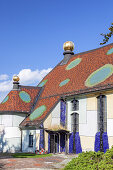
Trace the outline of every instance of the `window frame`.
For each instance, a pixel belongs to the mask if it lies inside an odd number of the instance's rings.
[[[71,131],[77,133],[75,132],[79,132],[79,114],[77,112],[73,112],[71,115]]]
[[[78,111],[79,109],[79,100],[78,100],[74,98],[71,102],[72,104],[71,110],[74,111]]]
[[[33,136],[30,132],[29,137],[29,147],[33,147]]]
[[[102,126],[103,126],[102,130],[103,132],[107,132],[107,96],[105,95],[99,95],[101,96],[97,96],[97,113],[98,111],[97,117],[98,131],[99,133],[101,130],[100,131],[101,127]],[[99,115],[102,114],[99,112],[102,112],[103,115]],[[100,120],[103,119],[103,121]]]

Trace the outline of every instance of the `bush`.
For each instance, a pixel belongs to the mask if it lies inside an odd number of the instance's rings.
[[[94,151],[84,152],[80,153],[78,157],[73,159],[71,159],[73,160],[69,162],[64,169],[65,170],[71,169],[74,170],[72,169],[77,170],[97,170],[95,169],[99,170],[97,169],[102,170],[109,170],[113,169],[113,146],[111,149],[107,150],[108,151],[104,154],[105,153],[98,151],[100,152],[92,152]]]

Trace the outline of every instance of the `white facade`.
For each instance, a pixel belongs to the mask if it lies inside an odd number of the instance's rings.
[[[22,130],[22,152],[35,152],[36,148],[36,130]],[[33,146],[31,146],[33,147],[29,146],[29,135],[33,135]],[[38,133],[40,133],[39,130]]]
[[[19,124],[23,121],[26,115],[27,114],[19,113],[6,113],[4,114],[0,114],[0,151],[3,152],[14,152],[21,151],[21,132],[19,128]]]
[[[51,114],[52,116],[52,126],[56,125],[60,125],[60,102],[59,102],[54,109]]]
[[[29,129],[29,127],[24,130],[22,130],[22,134],[19,128],[19,124],[22,122],[26,115],[26,114],[19,113],[11,114],[5,113],[7,114],[1,114],[0,117],[0,130],[1,134],[0,141],[0,151],[7,152],[13,152],[20,151],[21,149],[21,140],[22,140],[22,152],[35,152],[36,149],[39,149],[40,131],[39,129],[35,130],[33,130]],[[79,108],[77,111],[72,111],[72,104],[71,99],[67,99],[66,109],[66,113],[67,119],[66,117],[67,124],[67,128],[70,132],[71,133],[72,131],[71,126],[71,115],[73,112],[77,112],[79,115],[79,132],[82,150],[83,151],[85,151],[94,150],[95,136],[98,131],[97,126],[98,128],[97,121],[97,96],[93,97],[88,97],[76,99],[79,101]],[[106,95],[107,99],[107,131],[109,143],[110,148],[113,144],[113,116],[112,111],[113,113],[113,107],[110,103],[113,98],[113,94],[109,94],[111,95]],[[60,102],[59,102],[52,111],[49,115],[44,122],[44,128],[48,128],[56,125],[60,125]],[[48,133],[45,132],[45,147],[47,151],[48,145]],[[29,134],[33,135],[33,147],[29,146]],[[21,139],[21,135],[22,135],[22,139]]]
[[[91,136],[94,136],[97,131],[97,111],[87,110],[87,98],[85,98],[77,100],[79,101],[79,110],[75,111],[72,111],[72,105],[71,100],[67,101],[67,129],[71,131],[71,115],[73,112],[77,112],[79,115],[79,134],[85,136],[90,136],[90,134],[92,134]]]
[[[81,98],[77,99],[79,102],[79,109],[76,111],[72,111],[72,103],[71,101],[73,100],[68,100],[67,103],[67,128],[70,132],[72,131],[71,126],[71,115],[73,112],[77,112],[79,115],[79,132],[81,143],[82,150],[85,151],[94,150],[94,144],[95,136],[97,132],[97,107],[95,103],[96,99],[97,100],[94,96],[93,100],[92,98],[90,98],[84,97],[86,98]],[[92,103],[93,101],[93,105]],[[89,144],[90,142],[90,146]]]

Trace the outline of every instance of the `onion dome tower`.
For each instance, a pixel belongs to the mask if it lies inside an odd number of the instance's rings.
[[[73,51],[74,50],[74,43],[70,41],[68,41],[63,44],[63,48],[65,52],[64,53],[67,51],[70,52],[68,51]],[[75,54],[73,52],[71,53]]]
[[[64,58],[60,64],[61,65],[67,64],[67,63],[72,56],[73,54],[74,56],[74,51],[73,53],[74,47],[74,43],[72,41],[68,41],[63,44],[64,54],[63,52]]]
[[[13,77],[13,90],[18,90],[19,88],[19,82],[20,78],[16,75],[14,76]]]

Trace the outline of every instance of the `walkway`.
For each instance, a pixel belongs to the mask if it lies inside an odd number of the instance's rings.
[[[44,169],[49,170],[60,169],[64,167],[65,167],[66,164],[73,158],[77,157],[77,155],[70,155],[60,154],[56,154],[50,157],[38,158],[6,158],[0,159],[0,169],[5,170],[38,170],[42,169],[40,170],[46,170]]]

